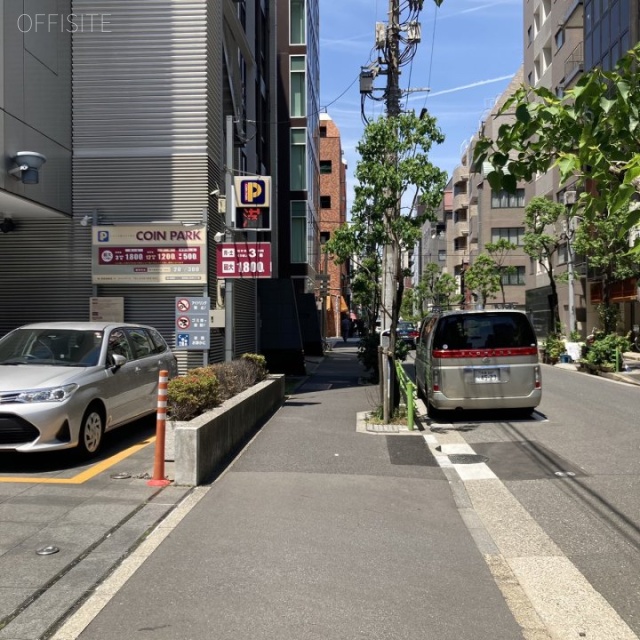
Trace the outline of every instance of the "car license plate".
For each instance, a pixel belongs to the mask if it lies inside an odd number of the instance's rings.
[[[500,382],[500,376],[499,369],[476,369],[474,373],[475,373],[475,383],[496,383]]]

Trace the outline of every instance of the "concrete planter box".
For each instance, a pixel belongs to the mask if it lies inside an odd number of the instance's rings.
[[[282,404],[284,398],[285,380],[284,375],[270,375],[267,379],[259,383],[228,400],[218,407],[189,421],[167,421],[166,458],[174,460],[175,478],[175,485],[195,486],[205,482],[253,436],[262,420]]]

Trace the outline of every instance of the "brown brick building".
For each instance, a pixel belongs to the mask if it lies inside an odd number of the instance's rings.
[[[344,160],[339,129],[327,113],[320,113],[320,226],[321,242],[328,240],[337,228],[346,222],[346,164]],[[323,310],[326,313],[324,323],[326,337],[334,337],[340,335],[340,313],[349,313],[347,288],[348,284],[348,264],[336,265],[330,257],[322,253],[320,271],[324,274],[328,273],[328,281],[327,294],[322,305]],[[323,296],[319,295],[319,300],[323,302]]]

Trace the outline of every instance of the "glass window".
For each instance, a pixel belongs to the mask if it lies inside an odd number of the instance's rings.
[[[307,260],[307,245],[306,241],[307,217],[307,201],[293,201],[290,203],[291,221],[291,263],[305,263]]]
[[[305,4],[305,0],[290,0],[290,43],[302,45],[306,44],[306,33]]]
[[[290,133],[291,147],[290,190],[306,190],[307,186],[307,180],[306,171],[307,163],[306,140],[306,128],[292,128]]]
[[[293,117],[306,117],[306,55],[290,56],[290,115]]]
[[[563,244],[558,247],[557,260],[557,264],[566,264],[568,260],[568,249],[567,244]]]
[[[115,355],[119,355],[123,356],[128,360],[132,360],[132,352],[124,331],[121,329],[116,329],[109,335],[107,354],[107,363],[113,363],[112,356]]]
[[[134,359],[143,358],[152,354],[154,350],[154,347],[149,337],[144,329],[126,329],[129,340],[133,350],[133,355]]]
[[[320,205],[322,209],[326,209],[331,208],[331,196],[326,196],[326,195],[320,197]]]
[[[149,329],[149,333],[152,341],[154,345],[154,353],[164,353],[167,349],[167,345],[165,341],[157,330],[153,329]]]
[[[563,45],[565,41],[565,34],[564,29],[560,29],[556,34],[555,36],[555,40],[556,48],[559,50]]]
[[[446,250],[439,250],[438,253],[438,261],[442,262],[446,261]]]
[[[600,38],[601,28],[599,22],[595,27],[593,33],[593,58],[594,62],[599,62],[601,55],[601,45]]]
[[[320,173],[323,174],[331,174],[332,172],[332,161],[330,160],[320,160]]]
[[[510,272],[506,272],[502,274],[502,284],[507,285],[525,285],[525,266],[517,266],[515,267],[511,267]]]
[[[467,249],[467,238],[465,237],[454,238],[454,250],[458,251]]]
[[[491,208],[520,208],[524,207],[524,189],[517,189],[515,193],[509,193],[505,191],[496,192],[492,190]]]
[[[524,235],[525,231],[524,227],[513,227],[511,228],[492,228],[491,233],[491,242],[496,243],[499,239],[504,239],[513,244],[520,246],[524,245]]]

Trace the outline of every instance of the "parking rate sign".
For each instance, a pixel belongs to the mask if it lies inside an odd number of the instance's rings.
[[[209,319],[210,297],[192,297],[184,296],[175,298],[175,328],[176,336],[175,341],[176,349],[185,350],[208,350],[210,346],[210,336]]]

